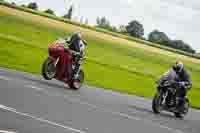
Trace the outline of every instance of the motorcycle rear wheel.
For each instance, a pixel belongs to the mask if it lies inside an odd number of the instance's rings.
[[[51,58],[49,56],[44,62],[42,68],[42,77],[43,75],[44,79],[49,80],[53,79],[56,73],[56,69]]]
[[[185,99],[184,107],[182,108],[185,109],[181,112],[176,112],[174,113],[175,117],[179,118],[183,118],[189,111],[190,104],[188,99]]]

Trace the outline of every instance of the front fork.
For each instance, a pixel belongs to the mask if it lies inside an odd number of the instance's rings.
[[[168,95],[168,92],[165,92],[167,93],[163,95],[162,105],[164,105],[166,103],[166,99]]]
[[[55,62],[54,65],[56,68],[58,61],[59,63],[60,57],[58,57]]]

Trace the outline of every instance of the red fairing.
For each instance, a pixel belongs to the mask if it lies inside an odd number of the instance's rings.
[[[51,57],[54,63],[55,63],[58,58],[59,58],[59,62],[57,63],[56,70],[56,77],[58,80],[62,80],[66,79],[70,80],[71,78],[72,73],[72,69],[73,57],[69,50],[64,47],[64,44],[60,43],[54,43],[56,44],[49,45],[49,57]]]
[[[63,53],[64,55],[64,45],[62,44],[57,44],[59,43],[51,45],[49,47],[49,56],[53,57],[57,57],[62,55]]]

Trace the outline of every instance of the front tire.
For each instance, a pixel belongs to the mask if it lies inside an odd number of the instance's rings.
[[[42,68],[42,75],[44,79],[49,80],[53,79],[56,73],[56,69],[51,58],[49,56],[44,62]]]
[[[72,81],[71,85],[70,83],[70,88],[77,90],[81,88],[84,82],[84,77],[85,79],[83,70],[80,70],[78,78]]]
[[[152,104],[152,109],[155,114],[159,114],[161,112],[160,101],[161,100],[159,94],[156,94],[153,99]]]

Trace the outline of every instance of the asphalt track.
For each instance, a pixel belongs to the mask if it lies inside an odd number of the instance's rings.
[[[174,118],[173,114],[164,112],[158,115],[153,114],[151,108],[151,100],[149,99],[122,94],[94,87],[84,86],[79,91],[70,90],[60,82],[54,80],[52,81],[46,81],[38,76],[1,68],[0,71],[0,133],[200,133],[200,111],[193,109],[191,109],[188,115],[183,119]]]

